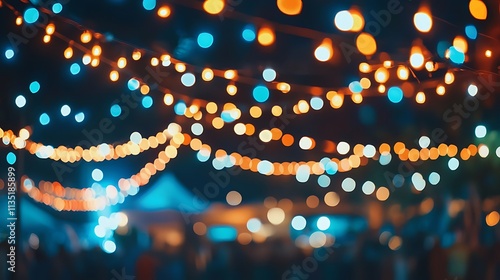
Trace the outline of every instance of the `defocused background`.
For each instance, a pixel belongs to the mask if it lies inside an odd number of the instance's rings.
[[[0,85],[0,175],[0,217],[8,225],[9,177],[16,177],[16,274],[8,272],[9,231],[2,224],[0,266],[3,279],[123,279],[500,279],[500,196],[499,73],[500,7],[497,0],[412,1],[190,0],[116,0],[90,1],[0,0]]]

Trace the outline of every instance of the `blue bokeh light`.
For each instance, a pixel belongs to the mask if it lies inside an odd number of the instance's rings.
[[[55,3],[52,7],[52,11],[56,14],[57,14],[61,12],[63,8],[62,4],[58,3]]]
[[[143,0],[142,6],[143,4],[144,9],[149,11],[154,9],[156,6],[156,0]]]
[[[140,83],[137,79],[133,78],[132,78],[128,81],[127,85],[129,89],[129,90],[133,91],[138,89],[140,85]]]
[[[30,24],[35,22],[38,20],[39,16],[39,11],[35,8],[29,8],[25,11],[24,16],[24,20],[25,22]]]
[[[209,33],[205,32],[198,34],[197,41],[198,45],[202,48],[208,48],[213,45],[214,40],[213,35]]]
[[[142,100],[142,106],[147,109],[148,108],[150,108],[153,104],[153,98],[152,100],[151,96],[144,96]]]
[[[44,113],[42,113],[39,118],[39,120],[42,125],[46,125],[50,123],[50,118],[48,114]]]
[[[80,72],[81,68],[79,64],[77,63],[73,63],[70,67],[70,71],[72,75],[76,75]]]
[[[111,106],[110,111],[110,112],[113,117],[117,117],[121,114],[122,110],[120,106],[121,105],[115,104]]]
[[[262,103],[268,100],[269,96],[269,90],[267,87],[260,85],[258,86],[256,86],[253,90],[253,96],[256,101]]]
[[[33,81],[29,86],[30,91],[34,94],[38,92],[40,90],[40,86],[39,82],[35,81]]]
[[[6,157],[6,161],[11,165],[12,165],[16,162],[17,158],[15,154],[13,152],[9,152]]]
[[[389,87],[388,94],[387,93],[389,100],[393,103],[400,103],[403,98],[403,92],[400,87],[395,86],[390,88]]]
[[[460,51],[453,46],[449,48],[449,53],[450,59],[453,63],[460,64],[464,63],[465,59],[465,54]]]
[[[253,27],[249,26],[247,26],[242,32],[242,36],[245,41],[250,42],[254,41],[256,37],[255,29]]]
[[[7,49],[5,52],[5,56],[7,59],[11,59],[14,55],[14,51],[11,49]]]
[[[465,31],[466,35],[469,39],[475,40],[477,37],[478,33],[476,27],[473,25],[469,25],[465,27]]]
[[[84,113],[82,112],[81,112],[77,114],[76,113],[75,118],[76,122],[80,123],[84,121],[85,117]]]

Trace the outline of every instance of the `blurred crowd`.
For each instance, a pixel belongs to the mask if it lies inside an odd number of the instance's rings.
[[[291,240],[277,239],[269,239],[265,242],[242,245],[236,242],[213,243],[200,239],[189,239],[177,248],[165,244],[161,247],[153,246],[141,249],[138,245],[124,244],[113,254],[106,254],[99,247],[71,252],[62,244],[55,253],[50,254],[45,250],[42,241],[36,250],[27,246],[22,252],[18,252],[16,279],[51,280],[63,279],[80,280],[134,280],[167,279],[171,280],[184,279],[215,279],[219,280],[240,279],[256,280],[275,279],[343,279],[398,280],[429,279],[433,280],[456,279],[486,280],[500,279],[500,242],[490,246],[474,245],[457,238],[455,243],[445,248],[437,238],[429,243],[429,237],[423,236],[406,239],[400,248],[393,250],[381,243],[378,233],[367,233],[357,236],[352,242],[336,242],[332,247],[315,249],[298,249]],[[5,241],[2,245],[2,252],[7,249]]]

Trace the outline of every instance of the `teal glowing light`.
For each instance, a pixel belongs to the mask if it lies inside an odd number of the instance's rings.
[[[465,54],[453,46],[449,48],[449,57],[452,62],[457,64],[461,64],[464,63],[465,59]]]
[[[24,16],[24,20],[25,22],[30,24],[33,23],[37,21],[39,17],[39,13],[37,9],[35,8],[29,8],[25,11]]]
[[[477,37],[478,33],[476,27],[473,25],[469,25],[465,27],[465,31],[466,35],[469,39],[475,40]]]
[[[255,31],[253,27],[246,27],[242,32],[242,36],[245,41],[250,42],[254,41],[256,37],[256,35]]]
[[[7,59],[11,59],[14,55],[14,51],[11,49],[7,49],[5,52],[5,56]]]
[[[360,83],[361,82],[355,81],[354,81],[349,84],[349,90],[350,88],[351,92],[356,93],[360,93],[363,89]]]
[[[73,63],[70,67],[70,71],[72,75],[76,75],[80,72],[81,68],[79,64],[77,63]]]
[[[183,115],[185,112],[187,108],[185,103],[184,102],[180,102],[178,103],[174,106],[174,110],[177,115]]]
[[[128,82],[127,85],[129,89],[129,90],[133,91],[138,89],[140,85],[139,81],[136,79],[135,78],[131,78]]]
[[[33,81],[29,86],[30,91],[34,94],[38,92],[40,90],[40,86],[39,82],[35,81]]]
[[[148,108],[150,108],[153,104],[153,98],[152,100],[151,96],[145,96],[144,98],[143,96],[142,102],[142,106],[147,109]]]
[[[262,103],[268,100],[269,96],[269,90],[267,87],[260,85],[258,86],[256,86],[253,90],[253,96],[256,101]]]
[[[202,48],[208,48],[213,45],[214,39],[212,35],[212,34],[205,32],[198,34],[197,41],[198,45]]]
[[[110,111],[110,112],[113,117],[117,117],[121,114],[122,110],[120,106],[121,105],[115,104],[111,106]]]
[[[10,163],[8,164],[12,165],[16,162],[17,158],[15,154],[13,152],[9,152],[6,157],[7,163]]]
[[[63,8],[62,4],[58,3],[55,3],[52,7],[52,9],[53,13],[57,14],[61,12]]]
[[[149,11],[154,9],[156,6],[156,0],[143,0],[143,5],[144,9]]]
[[[85,120],[85,116],[83,112],[81,112],[77,114],[76,113],[75,118],[76,122],[80,123],[83,122],[84,118]]]
[[[39,118],[39,120],[42,125],[46,125],[50,123],[50,118],[48,114],[44,113],[42,113]]]
[[[395,86],[390,88],[389,89],[387,94],[389,99],[392,103],[400,103],[403,98],[403,92],[400,87]]]
[[[211,241],[216,242],[226,242],[233,241],[236,239],[237,235],[237,231],[234,227],[225,225],[221,225],[217,226],[213,226],[209,227],[207,232],[207,236]]]

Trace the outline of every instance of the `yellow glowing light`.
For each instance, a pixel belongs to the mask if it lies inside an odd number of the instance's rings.
[[[436,93],[439,95],[444,95],[446,91],[444,86],[443,85],[439,85],[436,89]]]
[[[235,134],[240,135],[241,135],[245,134],[246,130],[246,126],[242,123],[238,123],[234,126],[233,130],[234,129]]]
[[[274,43],[275,39],[275,35],[273,30],[269,27],[263,27],[259,29],[258,34],[258,38],[257,38],[259,43],[264,46],[268,46]]]
[[[359,93],[355,93],[351,95],[351,97],[352,101],[356,104],[360,104],[363,100],[363,96]]]
[[[362,30],[365,25],[364,17],[363,16],[359,11],[355,10],[351,10],[349,11],[352,17],[353,21],[353,25],[350,31],[357,32]]]
[[[225,3],[223,0],[205,0],[203,7],[206,12],[213,15],[218,14],[224,9]]]
[[[285,219],[285,213],[283,209],[279,208],[272,208],[268,210],[267,217],[270,223],[274,225],[278,225],[282,223]]]
[[[287,83],[283,82],[281,82],[277,84],[277,89],[281,91],[286,94],[287,93],[291,90],[291,86]]]
[[[49,35],[44,35],[43,40],[44,43],[49,43],[51,39],[51,36]]]
[[[48,35],[52,35],[55,31],[55,25],[52,23],[51,23],[47,25],[46,28],[46,34]]]
[[[224,125],[224,123],[223,119],[219,117],[215,117],[212,121],[212,126],[217,129],[221,129]]]
[[[332,97],[330,104],[333,107],[331,108],[337,109],[343,106],[344,96],[345,95],[336,93]]]
[[[315,50],[314,54],[316,59],[319,61],[323,62],[327,61],[331,59],[333,55],[333,50],[332,43],[331,39],[327,38],[324,38],[322,42]]]
[[[110,72],[109,76],[111,81],[115,82],[116,81],[119,79],[119,73],[115,70],[114,70]]]
[[[22,24],[23,23],[23,19],[22,16],[18,16],[16,19],[16,21],[15,22],[17,26],[18,24],[18,26]]]
[[[418,31],[425,33],[429,32],[431,30],[433,23],[432,19],[430,14],[425,12],[417,12],[414,16],[413,20],[414,24]]]
[[[245,134],[250,136],[254,134],[255,132],[255,127],[251,124],[246,124],[245,127],[246,125],[246,129]]]
[[[183,63],[176,63],[175,66],[175,70],[180,73],[182,73],[186,71],[186,65]]]
[[[169,6],[163,6],[159,8],[157,12],[158,16],[162,18],[167,18],[171,14],[171,10]]]
[[[165,105],[169,106],[173,104],[174,100],[174,98],[172,94],[168,93],[167,92],[164,96],[164,101]]]
[[[379,83],[385,83],[389,78],[389,73],[387,69],[383,67],[381,67],[377,69],[374,76],[376,81]]]
[[[288,15],[296,15],[300,14],[302,7],[302,1],[300,0],[277,0],[277,5],[280,11],[285,14]]]
[[[371,83],[370,79],[369,79],[365,77],[364,79],[363,77],[360,81],[360,83],[363,89],[367,89],[370,88],[371,84]]]
[[[392,67],[393,65],[393,61],[387,60],[383,62],[383,67],[388,68]]]
[[[101,47],[99,45],[95,45],[94,47],[93,45],[92,51],[92,55],[95,56],[100,56],[102,51]]]
[[[252,106],[250,109],[250,115],[254,118],[258,118],[262,115],[262,111],[260,107],[256,106]]]
[[[278,117],[279,116],[282,114],[282,108],[280,106],[276,105],[272,107],[271,111],[273,115],[274,116]]]
[[[117,62],[117,64],[118,68],[122,69],[122,68],[126,67],[127,63],[127,61],[125,57],[120,57]]]
[[[425,63],[425,67],[428,72],[432,72],[436,70],[435,67],[435,66],[434,62],[430,61],[428,61]]]
[[[90,32],[88,31],[84,31],[81,35],[81,37],[80,38],[82,43],[87,43],[91,41],[92,36]]]
[[[454,73],[450,71],[448,71],[445,75],[444,82],[445,80],[445,84],[452,84],[454,82],[455,78]]]
[[[209,68],[205,68],[202,72],[202,79],[205,81],[210,81],[212,80],[214,76],[214,72]]]
[[[142,57],[142,53],[138,50],[135,50],[132,54],[132,56],[133,60],[137,60],[136,61],[140,59]]]
[[[158,66],[159,64],[159,59],[155,57],[153,57],[150,62],[151,66]],[[180,70],[179,72],[181,72]]]
[[[231,84],[227,86],[226,89],[227,93],[232,96],[234,96],[237,92],[237,87],[234,85]]]
[[[98,58],[93,58],[90,64],[92,65],[90,66],[97,67],[100,63],[100,59]]]
[[[206,109],[209,114],[214,114],[216,113],[218,108],[217,104],[213,102],[209,102],[206,106]]]
[[[224,78],[230,80],[235,78],[237,74],[238,73],[234,70],[226,70],[224,73]]]
[[[308,102],[304,100],[300,100],[297,105],[298,105],[298,109],[300,113],[307,113],[309,110],[309,106]]]
[[[424,92],[418,92],[415,97],[415,99],[418,104],[422,104],[425,103],[426,99],[426,96]]]
[[[361,54],[368,55],[366,56],[372,55],[376,52],[377,48],[377,45],[375,39],[371,34],[367,33],[360,33],[356,40],[356,45]]]
[[[418,69],[422,68],[424,64],[424,57],[419,47],[412,47],[411,52],[410,59],[410,63],[413,68]]]
[[[468,49],[468,45],[467,41],[464,37],[460,36],[456,36],[453,41],[453,46],[459,51],[463,53],[466,53]]]
[[[492,56],[492,51],[490,50],[486,50],[485,52],[485,56],[489,58]]]
[[[73,55],[73,51],[72,47],[67,47],[64,52],[64,56],[66,59],[70,59]]]
[[[269,130],[265,129],[266,130],[262,130],[259,134],[259,138],[261,141],[266,143],[271,141],[272,139],[272,134]]]
[[[477,19],[480,20],[485,20],[487,17],[487,8],[484,2],[479,0],[471,0],[469,3],[469,10],[472,16]]]
[[[140,92],[144,95],[148,94],[150,90],[150,89],[148,85],[145,84],[140,87]]]
[[[397,69],[397,75],[400,80],[407,80],[409,77],[409,69],[405,66],[403,65],[399,65]]]
[[[367,73],[371,71],[371,67],[368,63],[364,62],[363,62],[359,64],[359,71],[363,73]]]

